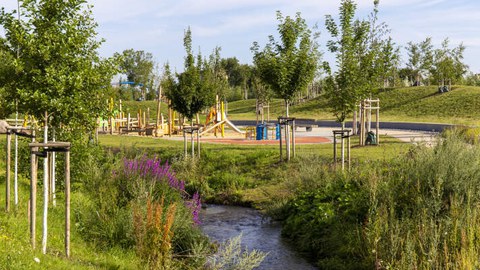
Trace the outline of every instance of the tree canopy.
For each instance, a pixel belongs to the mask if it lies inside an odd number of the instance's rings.
[[[115,70],[112,60],[102,60],[97,52],[102,42],[96,39],[96,24],[93,19],[90,7],[85,5],[85,0],[52,0],[46,1],[24,0],[21,6],[21,22],[14,16],[15,12],[0,11],[0,23],[5,31],[5,38],[0,39],[0,45],[4,52],[13,60],[14,74],[5,84],[5,102],[11,103],[17,100],[19,112],[34,116],[38,119],[43,119],[45,112],[52,116],[51,122],[53,126],[62,126],[84,130],[93,130],[96,126],[96,119],[101,113],[105,103],[102,97],[104,89],[110,85],[110,80]]]
[[[116,52],[115,57],[121,59],[120,66],[121,72],[125,73],[128,81],[132,82],[136,85],[141,85],[142,92],[142,96],[145,100],[147,97],[147,89],[150,92],[154,92],[154,71],[155,63],[153,59],[153,55],[151,53],[141,50],[137,51],[133,49],[127,49],[120,54]],[[149,92],[149,97],[154,97],[155,95]]]
[[[386,68],[389,68],[392,56],[388,47],[393,45],[388,40],[384,40],[383,37],[387,32],[385,24],[376,25],[378,9],[378,1],[374,1],[374,8],[370,20],[365,20],[355,19],[356,5],[353,0],[342,0],[339,10],[339,17],[338,24],[330,14],[326,16],[326,27],[332,38],[327,44],[329,51],[335,54],[337,69],[334,73],[328,62],[324,62],[324,69],[327,74],[325,88],[333,110],[338,122],[343,123],[348,114],[354,111],[356,104],[369,95],[375,87],[380,78],[387,72]],[[390,55],[382,55],[382,51],[389,54]]]
[[[214,104],[215,100],[215,90],[213,86],[214,78],[214,73],[212,68],[200,53],[195,57],[192,48],[192,35],[189,27],[184,35],[184,45],[186,52],[184,66],[185,70],[181,73],[176,73],[176,80],[172,75],[167,64],[165,68],[166,69],[164,81],[162,85],[167,87],[165,92],[166,96],[171,102],[171,107],[189,119],[192,119],[196,114],[206,107]]]
[[[277,11],[278,29],[280,39],[278,42],[273,36],[269,36],[269,41],[262,51],[257,41],[254,43],[251,49],[254,54],[253,60],[261,80],[267,85],[280,97],[285,100],[286,108],[286,115],[289,116],[288,107],[296,93],[306,88],[313,79],[318,66],[320,55],[317,41],[318,33],[313,33],[308,27],[304,19],[302,19],[300,13],[296,14],[295,18],[291,18],[290,16],[284,17],[280,11]]]

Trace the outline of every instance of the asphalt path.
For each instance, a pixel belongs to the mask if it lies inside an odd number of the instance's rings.
[[[454,127],[454,125],[448,124],[422,123],[395,122],[394,122],[380,122],[379,125],[381,129],[400,130],[405,130],[418,131],[439,133],[448,128]],[[296,119],[295,124],[300,127],[306,126],[333,128],[341,128],[341,124],[335,121],[322,120],[306,119]],[[256,126],[257,122],[254,120],[236,120],[231,122],[238,126]],[[346,122],[346,128],[352,128],[352,122]],[[376,123],[372,121],[372,128],[376,128]],[[274,124],[277,122],[275,121],[271,121],[268,123]]]

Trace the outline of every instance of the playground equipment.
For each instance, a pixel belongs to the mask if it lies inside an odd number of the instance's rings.
[[[290,152],[293,147],[293,157],[295,157],[295,129],[296,131],[295,124],[295,118],[285,117],[278,117],[279,132],[280,146],[280,162],[284,161],[283,156],[283,139],[285,140],[286,152],[286,160],[289,161],[291,156]],[[282,138],[282,127],[284,130],[284,138]]]
[[[357,120],[357,112],[354,112],[353,121],[353,134],[360,134],[359,145],[363,146],[367,144],[367,137],[369,138],[368,143],[377,145],[379,142],[379,109],[380,111],[379,99],[371,100],[373,99],[365,99],[360,103],[359,107],[358,116]],[[375,110],[375,120],[376,124],[375,129],[375,133],[371,130],[372,116],[372,110]],[[374,133],[375,140],[372,139]],[[359,126],[359,128],[356,127]]]
[[[339,130],[333,130],[334,139],[333,142],[333,146],[334,164],[335,168],[338,161],[337,156],[337,139],[341,139],[341,167],[343,171],[345,168],[345,140],[347,140],[347,145],[346,149],[347,153],[346,159],[347,157],[348,168],[350,168],[350,139],[351,135],[350,134],[351,130],[346,129],[343,129]]]
[[[227,117],[225,112],[224,105],[223,101],[219,103],[219,99],[217,95],[216,100],[216,105],[210,108],[203,131],[201,131],[200,136],[202,136],[207,133],[213,130],[216,136],[218,130],[220,130],[222,138],[225,134],[224,129],[226,125],[236,132],[241,134],[245,134],[245,132],[236,127]],[[207,127],[210,122],[214,124],[208,127]]]

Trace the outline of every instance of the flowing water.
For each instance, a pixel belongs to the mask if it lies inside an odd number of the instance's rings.
[[[281,225],[277,222],[273,222],[254,209],[242,207],[215,205],[208,205],[206,209],[202,209],[200,216],[202,230],[210,239],[221,243],[228,239],[242,234],[242,245],[246,247],[249,251],[253,249],[269,253],[258,269],[307,270],[316,268],[296,253],[292,249],[281,237]]]

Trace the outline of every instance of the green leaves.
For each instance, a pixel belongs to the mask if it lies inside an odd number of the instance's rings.
[[[187,55],[185,58],[185,69],[183,73],[176,73],[176,81],[173,77],[167,64],[165,68],[165,75],[162,84],[165,88],[167,97],[171,102],[171,107],[183,115],[188,119],[192,119],[196,114],[206,107],[214,104],[215,100],[215,90],[214,86],[216,77],[213,67],[205,60],[202,59],[201,54],[198,54],[196,64],[195,57],[192,52],[191,47],[192,38],[190,28],[185,32],[184,44]]]
[[[16,77],[15,81],[8,86],[7,101],[18,100],[18,108],[21,113],[32,115],[38,119],[43,119],[46,110],[53,116],[51,124],[57,127],[61,126],[86,131],[93,130],[96,125],[96,119],[102,112],[104,106],[103,97],[104,90],[109,86],[112,75],[116,72],[112,60],[101,60],[96,50],[102,45],[96,38],[96,24],[93,19],[89,7],[85,7],[85,1],[79,0],[64,1],[56,0],[32,1],[23,1],[21,9],[23,21],[18,21],[12,13],[0,12],[0,22],[5,29],[6,37],[1,43],[1,47],[14,58]]]
[[[386,57],[382,58],[381,52],[382,46],[386,41],[382,40],[383,35],[387,32],[385,24],[376,25],[377,15],[377,0],[375,3],[375,8],[371,16],[370,21],[364,20],[354,20],[356,8],[356,5],[353,0],[342,0],[339,10],[339,20],[337,24],[331,15],[327,15],[325,24],[327,29],[331,34],[332,40],[327,42],[327,49],[336,55],[336,61],[337,71],[332,74],[332,69],[328,63],[324,63],[324,69],[327,73],[326,84],[326,93],[338,122],[343,122],[349,113],[353,112],[357,103],[370,94],[377,83],[385,67]]]
[[[277,18],[279,22],[278,31],[280,35],[280,41],[276,41],[273,36],[269,36],[269,42],[261,52],[258,42],[254,42],[251,49],[254,54],[254,62],[260,78],[267,85],[279,96],[284,99],[287,105],[287,117],[288,115],[288,104],[292,99],[296,93],[306,88],[308,84],[313,80],[320,56],[316,39],[317,35],[312,33],[308,28],[304,19],[301,18],[300,13],[296,14],[295,18],[288,17],[283,17],[282,13],[277,10]]]

